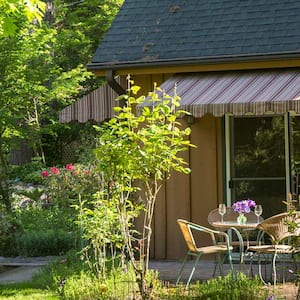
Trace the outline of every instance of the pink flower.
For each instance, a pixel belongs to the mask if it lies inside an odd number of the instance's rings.
[[[59,169],[55,167],[51,167],[50,169],[53,174],[58,175],[60,174],[60,170]]]
[[[66,167],[66,169],[70,171],[74,170],[74,165],[72,164],[67,164]]]
[[[84,171],[84,175],[88,175],[89,173],[89,171],[85,170]]]
[[[48,177],[49,176],[49,172],[46,170],[45,170],[41,172],[42,177]]]

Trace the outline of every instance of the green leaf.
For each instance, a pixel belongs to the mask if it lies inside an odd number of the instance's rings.
[[[131,89],[132,92],[135,96],[137,94],[140,89],[140,87],[138,86],[132,86]]]

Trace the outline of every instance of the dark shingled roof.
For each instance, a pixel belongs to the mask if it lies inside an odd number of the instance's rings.
[[[158,64],[177,61],[197,61],[210,60],[218,58],[228,58],[247,57],[283,54],[295,56],[300,54],[300,0],[126,0],[120,11],[96,52],[88,69],[105,69],[132,64]]]

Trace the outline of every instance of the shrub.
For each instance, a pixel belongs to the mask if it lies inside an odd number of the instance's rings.
[[[75,217],[73,209],[60,209],[56,207],[45,208],[37,207],[32,207],[30,206],[26,208],[21,208],[14,211],[14,215],[16,222],[18,222],[24,231],[45,230],[51,229],[56,230],[72,231],[76,229],[76,226],[73,222]]]
[[[67,164],[64,168],[53,167],[46,169],[41,172],[41,177],[43,177],[43,183],[45,186],[45,192],[47,195],[47,200],[52,204],[60,208],[68,208],[77,203],[79,199],[90,201],[93,195],[97,191],[99,183],[99,176],[96,175],[94,171],[94,166],[90,165],[85,166],[80,164],[75,165],[71,164]]]
[[[27,208],[20,208],[15,210],[10,214],[3,215],[0,219],[0,225],[2,224],[0,231],[0,255],[5,256],[31,256],[54,255],[60,255],[71,249],[76,249],[79,244],[79,235],[77,226],[73,222],[74,219],[73,210],[68,211],[55,208],[46,208],[28,206]]]
[[[38,160],[33,160],[32,162],[23,164],[24,165],[16,165],[10,166],[10,170],[9,177],[12,180],[19,180],[23,182],[37,184],[41,184],[42,180],[40,174],[42,170],[45,166]]]
[[[13,250],[12,243],[11,245],[13,233],[15,232],[17,226],[9,216],[3,213],[0,213],[0,255],[4,256],[5,255],[15,254]]]
[[[53,256],[62,255],[66,253],[66,252],[74,247],[74,238],[71,233],[66,232],[62,230],[54,231],[53,229],[49,229],[45,231],[40,231],[36,230],[31,232],[19,233],[15,235],[15,241],[17,251],[18,249],[18,254],[25,257],[42,256],[55,255]]]

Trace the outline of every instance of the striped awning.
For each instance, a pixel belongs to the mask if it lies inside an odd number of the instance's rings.
[[[84,123],[89,121],[102,122],[113,117],[114,113],[113,107],[117,105],[117,103],[115,100],[119,95],[107,84],[100,87],[84,97],[63,109],[59,114],[59,123],[67,123],[71,122],[76,121],[80,123]]]
[[[245,115],[249,114],[258,115],[262,115],[271,113],[280,114],[289,111],[300,113],[300,69],[279,69],[277,70],[266,70],[244,71],[198,73],[190,75],[185,74],[172,77],[163,83],[160,87],[163,91],[169,95],[173,95],[175,85],[177,93],[181,98],[181,108],[186,110],[196,117],[200,117],[206,114],[212,114],[215,116],[221,116],[226,113],[230,113],[234,115]]]

